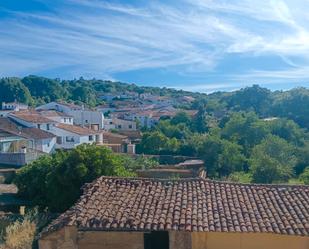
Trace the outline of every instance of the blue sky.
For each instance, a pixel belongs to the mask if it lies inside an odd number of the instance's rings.
[[[70,0],[0,0],[0,76],[22,76],[33,74],[56,78],[63,78],[67,79],[83,77],[116,80],[142,85],[163,86],[195,91],[207,92],[238,89],[242,87],[257,84],[273,89],[287,89],[299,86],[309,86],[309,0],[303,0],[194,0],[136,1]]]

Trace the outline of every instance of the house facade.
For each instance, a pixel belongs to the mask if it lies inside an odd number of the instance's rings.
[[[120,131],[136,131],[137,129],[137,125],[135,121],[126,120],[117,118],[105,118],[104,121],[104,128],[105,130],[109,130],[116,129]]]
[[[36,108],[36,110],[53,110],[64,113],[74,118],[74,121],[73,121],[75,125],[85,126],[91,129],[98,130],[103,129],[104,123],[103,124],[104,118],[104,116],[102,112],[86,108],[83,106],[79,106],[74,104],[57,102],[51,102],[44,105],[42,105]]]
[[[42,233],[39,242],[40,249],[136,249],[283,249],[309,249],[309,186],[244,184],[221,182],[198,178],[175,180],[101,177],[91,183],[85,185],[83,189],[84,193],[75,205],[52,222]]]
[[[57,141],[56,146],[57,148],[72,149],[79,145],[84,144],[92,144],[94,143],[99,144],[103,143],[103,133],[99,131],[95,131],[88,128],[73,125],[63,124],[59,123],[54,126],[52,131],[51,132],[57,136]]]
[[[5,165],[21,166],[30,162],[36,159],[41,155],[48,153],[52,153],[55,149],[56,140],[56,136],[49,132],[44,131],[37,128],[32,127],[30,128],[19,125],[7,118],[2,117],[0,120],[0,164]]]
[[[8,117],[15,122],[19,124],[26,129],[37,129],[42,132],[40,133],[47,132],[53,136],[51,141],[46,138],[37,142],[37,146],[45,150],[46,153],[51,153],[55,148],[72,149],[81,144],[87,143],[90,144],[96,143],[99,144],[103,143],[103,132],[99,130],[95,130],[80,126],[73,125],[73,117],[69,115],[56,111],[35,111],[31,111],[23,112],[15,112],[11,113]],[[49,147],[51,151],[46,151]],[[50,147],[51,144],[54,147]],[[36,134],[31,134],[34,136]]]
[[[48,132],[52,130],[52,128],[57,122],[44,116],[39,113],[35,111],[31,110],[32,111],[25,111],[13,112],[8,115],[9,118],[21,125],[25,127],[32,128],[37,128]]]

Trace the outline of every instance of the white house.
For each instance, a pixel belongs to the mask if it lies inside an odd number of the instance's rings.
[[[58,102],[51,102],[44,105],[42,105],[36,108],[36,110],[53,110],[64,113],[73,117],[73,122],[75,125],[79,125],[88,127],[94,130],[98,130],[103,129],[104,123],[103,124],[104,118],[104,116],[102,112],[86,108],[83,106],[79,106],[74,104]]]
[[[50,132],[44,131],[40,129],[32,127],[31,128],[22,126],[14,122],[8,118],[0,118],[0,164],[5,164],[19,166],[23,165],[32,161],[36,159],[41,155],[48,153],[52,153],[55,149],[56,140],[56,136]]]
[[[58,148],[71,149],[81,144],[88,143],[88,144],[97,143],[103,143],[103,133],[101,132],[92,130],[88,128],[78,126],[59,123],[54,126],[52,131],[51,132],[57,136],[57,143],[56,147]]]
[[[60,112],[53,110],[42,110],[38,112],[45,117],[47,117],[49,119],[56,121],[56,122],[66,124],[73,125],[74,121],[74,120],[73,116],[67,114],[62,112]]]
[[[137,129],[137,125],[135,121],[127,120],[116,118],[112,118],[106,119],[105,117],[104,122],[104,128],[105,130],[109,130],[116,129],[120,131],[136,131]]]
[[[56,116],[56,114],[48,112],[48,118],[44,116],[44,112],[35,111],[31,111],[23,112],[14,112],[9,115],[9,119],[10,118],[21,125],[25,127],[32,128],[37,128],[43,131],[46,131],[53,134],[54,137],[56,137],[55,141],[56,143],[56,148],[61,148],[70,149],[84,143],[102,143],[103,141],[102,133],[85,127],[77,126],[72,124],[72,120],[65,123],[61,123],[56,121],[50,118],[57,119],[62,122],[66,116],[67,120],[69,120],[69,116],[63,115],[65,116]],[[48,141],[42,141],[42,147],[46,148]]]
[[[2,102],[2,110],[8,110],[15,111],[26,110],[28,109],[28,105],[16,102],[12,102],[6,103],[8,102]]]
[[[28,109],[28,105],[22,104],[17,102],[13,102],[5,103],[7,102],[2,102],[0,113],[0,117],[6,117],[11,113],[15,111],[27,110]]]
[[[158,123],[158,118],[156,117],[154,117],[154,112],[150,110],[146,110],[148,111],[140,111],[131,113],[127,113],[123,116],[125,120],[136,121],[140,124],[141,127],[145,127],[150,128],[154,126]]]
[[[37,112],[33,110],[27,110],[29,111],[25,111],[13,112],[8,115],[8,117],[23,126],[31,128],[36,128],[47,131],[51,131],[52,128],[57,122],[44,116]]]

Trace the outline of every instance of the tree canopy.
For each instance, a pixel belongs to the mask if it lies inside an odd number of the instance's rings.
[[[20,195],[25,198],[31,200],[36,204],[42,206],[46,206],[52,211],[62,212],[71,206],[81,194],[81,188],[85,183],[90,182],[102,175],[111,176],[130,176],[135,174],[130,170],[129,165],[125,165],[122,157],[115,155],[106,147],[91,145],[81,145],[70,151],[58,151],[50,156],[44,156],[19,170],[15,179],[15,182],[18,187]]]

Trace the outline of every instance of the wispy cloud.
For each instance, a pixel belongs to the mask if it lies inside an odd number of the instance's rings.
[[[219,0],[181,0],[176,5],[171,2],[145,2],[139,5],[133,5],[94,0],[68,0],[57,6],[48,0],[49,11],[10,12],[6,17],[0,19],[0,76],[13,75],[22,75],[30,73],[47,74],[64,77],[77,77],[81,75],[89,77],[105,77],[112,78],[118,73],[144,69],[172,69],[176,75],[184,75],[193,82],[196,75],[207,77],[208,73],[217,73],[217,82],[225,82],[217,85],[217,89],[241,86],[242,82],[255,77],[265,82],[269,80],[309,80],[306,74],[309,64],[309,19],[304,8],[309,7],[309,3],[305,1],[294,1],[272,0],[268,1],[242,0],[235,2]],[[243,57],[259,60],[266,55],[281,58],[282,68],[264,68],[259,65],[255,68],[245,68],[236,73],[220,65],[230,55],[235,58],[233,63],[244,63]],[[214,83],[209,83],[208,87],[204,83],[203,90],[216,88]]]

